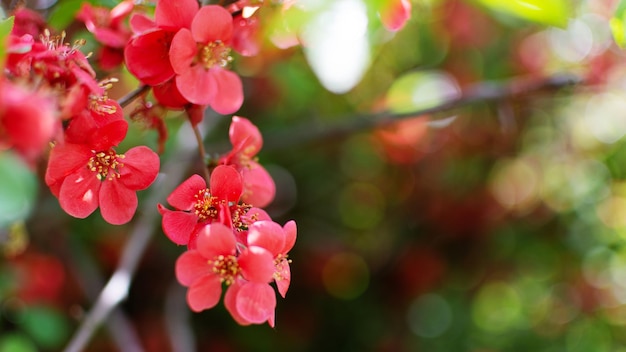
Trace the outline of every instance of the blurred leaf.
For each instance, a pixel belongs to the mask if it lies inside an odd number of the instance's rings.
[[[431,108],[458,97],[461,92],[454,78],[443,72],[433,71],[420,71],[410,73],[400,77],[393,83],[388,92],[386,97],[387,107],[390,111],[397,113],[404,113]]]
[[[6,334],[0,337],[0,352],[36,352],[37,350],[36,346],[27,338],[21,334],[17,333],[10,334]]]
[[[57,30],[60,31],[67,27],[74,21],[76,13],[78,12],[82,5],[86,1],[80,0],[67,0],[58,2],[54,7],[48,19],[48,24]]]
[[[613,36],[616,43],[623,49],[626,45],[626,31],[624,23],[626,19],[626,0],[620,0],[616,10],[613,16],[610,21],[610,25]]]
[[[526,20],[543,24],[565,27],[572,12],[571,4],[569,0],[479,0],[482,4],[496,11],[507,13]]]
[[[13,28],[14,22],[14,17],[12,16],[6,19],[0,20],[0,39],[2,43],[0,46],[0,67],[4,67],[4,63],[6,54],[6,45],[7,47],[6,39],[9,34]],[[5,14],[2,14],[3,19]]]
[[[37,344],[46,349],[56,350],[59,349],[69,336],[70,329],[66,318],[59,312],[49,307],[41,306],[36,307],[31,307],[24,311],[25,316],[23,320],[20,324],[25,332],[31,336]]]
[[[36,194],[37,188],[37,181],[35,176],[21,160],[14,154],[10,152],[0,153],[0,228],[4,227],[26,217],[32,209]]]

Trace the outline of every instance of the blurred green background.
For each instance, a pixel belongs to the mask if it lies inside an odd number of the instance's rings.
[[[89,343],[88,351],[132,350],[131,344],[121,349],[117,337],[137,342],[145,351],[564,351],[573,352],[626,351],[626,119],[626,57],[612,37],[610,23],[619,1],[594,0],[512,1],[413,0],[412,19],[396,34],[383,29],[373,10],[380,1],[345,1],[363,4],[366,54],[362,69],[350,78],[357,82],[345,92],[333,93],[313,67],[314,47],[280,49],[267,42],[256,57],[236,57],[233,68],[244,77],[246,99],[239,113],[258,125],[266,141],[258,159],[277,180],[277,198],[267,210],[279,224],[295,218],[299,240],[291,253],[292,283],[286,299],[278,300],[275,330],[264,326],[238,327],[222,306],[197,314],[190,313],[184,301],[185,290],[174,280],[174,261],[184,249],[171,244],[158,226],[132,284],[129,297]],[[113,272],[132,225],[110,226],[96,214],[83,221],[65,216],[54,197],[32,177],[6,152],[0,159],[0,210],[4,228],[0,238],[4,251],[0,265],[0,352],[62,350],[106,279]],[[582,84],[462,107],[433,114],[417,115],[364,128],[380,110],[403,113],[434,107],[486,82],[516,85],[520,77],[539,82],[564,72],[578,76]],[[209,154],[226,152],[229,118],[209,115],[205,124]],[[284,22],[310,24],[335,5],[330,1],[308,1],[308,10],[286,12]],[[172,132],[162,163],[182,163],[174,146],[189,133],[173,113],[168,122]],[[61,16],[81,2],[62,1],[45,11],[62,27],[72,21]],[[136,127],[129,142],[156,145],[155,133]],[[339,51],[328,53],[340,66],[350,54]],[[75,36],[89,36],[78,28]],[[144,200],[151,190],[138,193]],[[268,12],[267,23],[277,20]]]

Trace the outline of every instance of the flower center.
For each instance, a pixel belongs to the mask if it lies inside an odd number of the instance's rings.
[[[107,151],[103,151],[99,152],[93,151],[94,155],[89,160],[87,164],[88,168],[93,172],[97,172],[96,177],[101,181],[106,180],[104,179],[112,180],[120,177],[119,169],[125,165],[118,160],[126,157],[122,154],[117,154],[112,148]]]
[[[240,268],[238,264],[237,259],[234,255],[218,255],[213,260],[209,260],[208,264],[212,266],[212,270],[216,275],[220,277],[220,281],[225,283],[229,285],[233,283],[240,272]]]
[[[209,188],[201,190],[195,195],[196,201],[194,205],[194,213],[202,220],[206,220],[210,218],[215,219],[218,215],[218,210],[215,206],[219,204],[218,203],[217,197],[211,196]]]
[[[230,54],[231,49],[222,42],[218,40],[217,41],[211,42],[207,44],[200,44],[199,51],[199,59],[201,64],[207,69],[217,66],[224,68],[233,60]]]

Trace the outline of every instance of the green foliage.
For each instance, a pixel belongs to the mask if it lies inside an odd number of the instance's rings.
[[[70,327],[67,320],[63,314],[55,309],[45,306],[32,306],[22,312],[23,316],[20,320],[20,324],[23,330],[40,346],[46,349],[53,350],[59,349],[69,336],[70,331]]]
[[[0,352],[36,352],[37,349],[33,342],[21,333],[12,333],[0,335]]]
[[[0,47],[0,67],[4,67],[4,63],[6,55],[6,39],[13,27],[14,23],[14,17],[12,16],[8,18],[0,20],[0,42],[1,40]],[[4,15],[1,16],[4,17]]]
[[[0,228],[4,228],[12,223],[25,218],[30,212],[34,204],[35,198],[37,191],[37,179],[28,167],[23,163],[21,159],[11,152],[4,152],[0,153]]]
[[[620,0],[615,12],[612,17],[610,21],[610,25],[613,36],[616,43],[622,48],[626,47],[626,27],[625,23],[626,19],[626,0]]]
[[[572,12],[572,8],[571,1],[567,0],[478,0],[484,5],[496,11],[512,15],[530,21],[543,24],[565,27]]]

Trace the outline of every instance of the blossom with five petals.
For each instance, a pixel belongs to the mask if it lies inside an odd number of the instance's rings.
[[[235,169],[229,166],[218,166],[213,171],[210,178],[210,188],[208,188],[205,180],[200,175],[194,174],[177,187],[167,198],[168,203],[177,210],[170,210],[159,204],[158,208],[163,217],[162,226],[164,232],[170,240],[177,244],[188,245],[190,249],[195,248],[195,241],[199,232],[205,225],[215,222],[219,222],[231,228],[232,221],[230,205],[238,203],[242,190],[241,176]]]
[[[258,246],[249,246],[241,250],[237,249],[237,242],[231,229],[219,223],[212,223],[203,227],[197,239],[197,247],[182,254],[176,262],[176,277],[181,284],[189,287],[187,295],[187,301],[191,309],[196,312],[214,307],[219,301],[222,290],[222,284],[229,286],[225,299],[225,305],[237,321],[243,324],[255,323],[259,324],[268,321],[273,325],[274,313],[276,302],[275,292],[269,284],[272,279],[274,271],[274,261],[271,253],[265,248]]]
[[[178,90],[189,102],[199,105],[208,105],[217,112],[223,114],[229,114],[238,110],[243,102],[243,89],[241,80],[237,74],[226,69],[231,60],[230,53],[230,44],[233,32],[233,24],[231,14],[221,6],[209,5],[201,8],[195,15],[189,29],[185,28],[180,29],[173,38],[169,52],[170,62],[176,75],[175,79]]]
[[[159,156],[144,145],[132,148],[124,154],[118,154],[114,148],[125,137],[128,126],[125,120],[116,120],[100,127],[96,124],[84,123],[75,133],[86,137],[79,143],[59,143],[51,151],[45,178],[46,183],[53,194],[57,197],[62,208],[69,214],[78,218],[85,218],[99,208],[104,220],[112,224],[124,224],[132,219],[138,204],[136,191],[145,189],[155,180],[159,169]],[[79,125],[71,126],[79,120],[71,120],[70,129]]]

